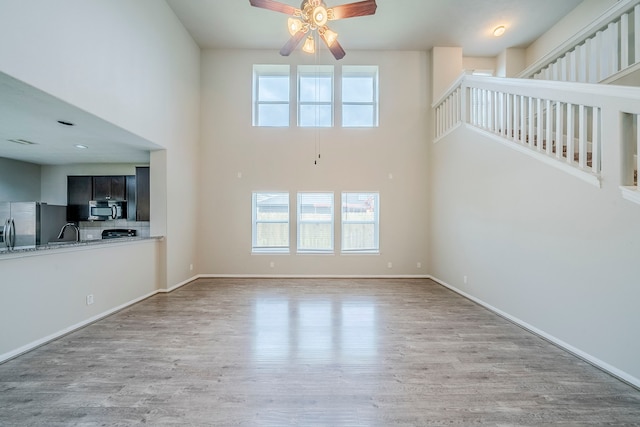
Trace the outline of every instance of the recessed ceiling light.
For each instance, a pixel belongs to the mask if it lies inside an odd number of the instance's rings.
[[[80,144],[75,144],[74,147],[78,149],[87,149],[88,147],[88,146]]]
[[[60,124],[67,126],[75,126],[75,124],[73,123],[61,120],[56,121]]]
[[[503,35],[504,34],[506,30],[505,26],[498,26],[493,30],[493,34],[495,37],[499,37]]]
[[[36,145],[37,143],[23,139],[8,139],[9,142],[11,142],[22,145]]]

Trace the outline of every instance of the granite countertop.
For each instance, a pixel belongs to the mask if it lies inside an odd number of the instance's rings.
[[[0,258],[10,255],[14,256],[47,253],[63,249],[83,249],[83,248],[100,246],[133,242],[137,242],[151,240],[158,240],[163,238],[162,236],[154,237],[143,237],[138,236],[134,237],[126,237],[107,239],[86,240],[82,241],[55,242],[44,245],[40,245],[35,247],[0,251]]]

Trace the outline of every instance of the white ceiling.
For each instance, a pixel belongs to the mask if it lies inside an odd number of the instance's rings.
[[[375,15],[330,22],[331,28],[339,34],[339,41],[348,54],[350,49],[379,50],[416,50],[427,51],[436,46],[461,46],[465,56],[496,56],[507,47],[526,47],[539,36],[578,5],[583,0],[377,0],[378,7]],[[290,37],[286,29],[287,15],[251,6],[248,0],[166,0],[201,48],[266,49],[272,49],[277,53]],[[492,30],[499,25],[506,25],[507,31],[502,38],[492,37]],[[352,2],[348,0],[325,0],[328,7]],[[286,4],[300,8],[301,0],[281,0]]]
[[[160,148],[155,145],[114,125],[8,76],[0,72],[0,157],[9,158],[32,163],[54,165],[77,163],[149,163],[149,150]],[[36,143],[33,145],[24,145],[10,142],[21,139]],[[60,124],[58,120],[73,123],[74,127]],[[86,149],[76,149],[75,144],[86,145]]]
[[[332,29],[339,33],[339,40],[348,55],[350,49],[365,50],[429,50],[434,46],[461,46],[465,56],[495,56],[507,47],[523,47],[529,44],[583,0],[377,0],[378,8],[375,15],[331,22]],[[10,77],[0,73],[0,156],[39,164],[103,163],[148,163],[150,150],[157,149],[155,145],[124,130]],[[248,0],[166,0],[201,48],[272,49],[275,56],[289,37],[286,27],[287,15],[268,10],[252,7]],[[491,37],[491,31],[498,25],[505,25],[508,32],[501,38]],[[10,138],[34,141],[36,145],[22,145],[9,142]],[[284,0],[284,3],[299,7],[300,0]],[[76,123],[73,127],[59,125],[58,120]],[[326,0],[328,6],[350,2]],[[75,143],[89,146],[85,151],[75,148]]]

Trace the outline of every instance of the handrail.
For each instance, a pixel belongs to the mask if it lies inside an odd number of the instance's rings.
[[[434,105],[435,127],[434,143],[441,140],[459,126],[464,125],[488,136],[503,144],[529,155],[594,185],[600,187],[604,155],[622,155],[626,158],[635,154],[624,149],[605,151],[603,145],[618,144],[622,147],[640,145],[635,139],[623,142],[624,138],[640,138],[640,134],[630,137],[620,130],[619,116],[640,117],[640,88],[593,84],[488,77],[464,75]],[[626,170],[626,192],[629,193],[629,176],[633,176],[633,171]],[[635,198],[640,204],[640,189],[636,185],[633,189]],[[636,172],[640,166],[636,160]],[[626,165],[631,161],[624,160]]]

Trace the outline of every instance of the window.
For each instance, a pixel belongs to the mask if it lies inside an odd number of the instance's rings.
[[[342,127],[378,127],[378,66],[342,66]]]
[[[298,252],[316,253],[329,252],[333,252],[334,244],[333,229],[334,231],[334,196],[332,192],[324,193],[308,193],[298,193],[297,213],[298,217],[298,240]]]
[[[253,104],[253,126],[288,127],[290,119],[290,70],[289,65],[254,65]]]
[[[367,193],[344,192],[342,196],[342,252],[363,253],[379,253],[379,193]]]
[[[333,126],[333,66],[298,66],[298,125],[301,127],[329,127]]]
[[[264,252],[289,253],[289,194],[285,192],[281,193],[262,193],[254,192],[252,198],[252,252]]]

